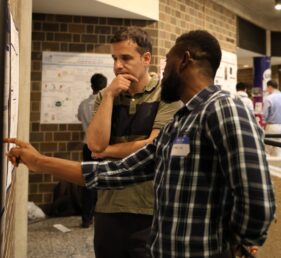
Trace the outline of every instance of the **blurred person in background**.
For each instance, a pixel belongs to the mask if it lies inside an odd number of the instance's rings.
[[[95,73],[91,78],[90,82],[91,84],[92,94],[81,102],[78,108],[78,117],[79,121],[81,121],[84,133],[83,157],[83,161],[92,161],[91,152],[87,145],[87,129],[89,124],[92,119],[96,97],[99,91],[106,87],[107,83],[107,78],[103,75],[99,73]],[[97,194],[96,190],[83,187],[81,193],[81,198],[82,220],[81,227],[88,228],[93,222],[93,217],[95,209],[97,198]]]
[[[238,82],[236,85],[236,94],[242,101],[247,107],[250,111],[254,113],[254,108],[252,100],[250,99],[247,93],[247,89],[246,84],[242,82]]]
[[[266,122],[265,131],[266,134],[280,134],[281,136],[281,92],[279,91],[277,82],[273,80],[269,80],[267,83],[267,91],[268,95],[266,96],[264,100],[263,111],[265,122]],[[279,147],[275,147],[270,145],[266,145],[266,150],[269,155],[281,157],[281,148]],[[281,137],[279,138],[271,138],[271,141],[272,140],[281,142]]]

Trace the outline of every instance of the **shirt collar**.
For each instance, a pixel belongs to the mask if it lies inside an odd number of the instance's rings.
[[[176,114],[180,116],[189,111],[191,111],[200,106],[201,104],[206,102],[213,94],[214,93],[221,90],[221,87],[218,85],[212,85],[205,88],[191,98]]]
[[[139,93],[137,93],[133,96],[135,97],[143,95],[144,93],[148,93],[154,90],[159,84],[160,79],[159,77],[156,73],[152,72],[148,73],[150,74],[151,78],[148,84],[144,89],[144,91]],[[124,96],[132,98],[131,97],[131,95],[126,92],[125,91]]]
[[[158,75],[156,73],[152,72],[150,74],[151,78],[150,82],[148,84],[145,88],[144,91],[149,92],[153,90],[155,88],[156,88],[159,83],[159,79],[160,80]]]

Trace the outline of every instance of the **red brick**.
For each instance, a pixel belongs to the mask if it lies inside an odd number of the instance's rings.
[[[55,132],[54,135],[54,140],[57,141],[70,141],[72,137],[71,138],[71,133],[69,132]]]
[[[55,33],[55,35],[54,39],[57,41],[62,41],[67,42],[71,41],[72,35],[69,33]]]
[[[50,31],[54,32],[55,31],[59,31],[59,27],[58,23],[43,23],[43,30],[46,31]]]
[[[67,147],[66,144],[67,143],[59,143],[59,151],[61,152],[66,151],[67,148],[65,147]]]
[[[30,136],[30,141],[33,142],[39,142],[43,141],[44,137],[43,138],[44,134],[45,133],[39,132],[35,133],[31,133]]]
[[[82,126],[79,122],[79,124],[68,124],[68,130],[73,131],[81,131],[82,130]]]
[[[49,142],[45,143],[40,143],[40,149],[42,152],[57,151],[58,148],[57,143],[52,143]]]
[[[34,132],[39,131],[39,123],[32,123],[31,126],[31,132]]]
[[[33,62],[35,60],[42,60],[42,52],[40,52],[36,51],[38,52],[32,52],[32,58]]]
[[[69,51],[74,52],[85,52],[86,47],[85,46],[84,44],[69,44]]]
[[[42,42],[34,42],[36,41],[32,42],[32,51],[41,51],[42,50],[41,43]]]
[[[40,102],[38,101],[33,101],[31,104],[31,110],[34,111],[40,111]]]
[[[81,24],[70,24],[68,25],[69,29],[68,27],[69,32],[74,33],[84,33],[85,31],[85,25]]]
[[[58,129],[58,125],[56,124],[41,124],[40,129],[44,131],[57,131]]]
[[[43,51],[58,51],[59,49],[59,43],[57,42],[44,42],[43,41],[42,46]]]
[[[65,159],[70,159],[70,152],[61,152],[63,151],[54,153],[54,157]]]
[[[87,43],[87,42],[90,43],[96,43],[97,41],[97,36],[95,35],[86,34],[82,35],[81,41]]]
[[[80,34],[74,34],[72,35],[73,41],[74,42],[81,42],[81,38]]]
[[[96,34],[111,34],[111,28],[108,26],[102,26],[98,25],[100,26],[96,26],[95,31]]]
[[[42,203],[43,199],[43,198],[42,194],[29,194],[29,199],[28,197],[29,201],[37,203]]]
[[[43,32],[32,32],[32,40],[37,41],[41,41],[45,40],[45,33]]]
[[[38,184],[30,183],[29,186],[29,194],[36,194],[38,191]]]
[[[30,112],[30,121],[32,122],[36,122],[40,120],[40,112]]]
[[[74,151],[77,150],[81,150],[83,145],[83,143],[79,141],[80,142],[68,142],[67,145],[67,149]]]
[[[56,184],[52,183],[41,183],[43,184],[39,184],[39,191],[42,192],[46,192],[44,193],[48,192],[52,192],[54,187],[55,187]]]

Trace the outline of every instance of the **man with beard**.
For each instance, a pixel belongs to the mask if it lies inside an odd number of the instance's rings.
[[[275,212],[275,201],[263,143],[263,132],[248,109],[237,99],[214,84],[214,78],[221,59],[221,50],[218,42],[209,32],[197,30],[181,35],[167,55],[167,63],[163,74],[161,98],[167,102],[182,100],[185,104],[176,114],[173,120],[164,127],[154,141],[133,154],[117,162],[81,163],[46,157],[39,153],[29,144],[13,139],[5,140],[18,145],[9,152],[8,158],[15,164],[18,158],[33,171],[43,171],[54,174],[67,180],[99,189],[121,188],[153,179],[155,199],[153,223],[148,243],[149,257],[156,258],[234,258],[233,250],[240,249],[251,253],[255,250],[251,246],[262,245],[266,239],[267,231]]]

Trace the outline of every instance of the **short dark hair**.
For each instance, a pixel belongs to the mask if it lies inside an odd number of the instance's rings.
[[[208,69],[211,76],[214,78],[221,61],[221,48],[219,43],[217,39],[212,35],[208,32],[204,30],[195,30],[187,33],[182,34],[181,36],[176,39],[175,50],[178,55],[181,56],[183,55],[185,51],[189,51],[191,58],[202,61],[207,61],[209,64],[211,69]]]
[[[142,56],[145,52],[149,52],[152,53],[152,45],[151,40],[147,32],[140,28],[136,27],[122,27],[122,28],[116,31],[112,37],[110,41],[110,43],[116,43],[127,40],[130,40],[138,45],[137,50]]]
[[[95,74],[91,77],[90,83],[91,81],[91,87],[93,91],[97,92],[106,87],[107,83],[107,79],[103,74],[97,73]]]
[[[268,82],[267,80],[267,86],[271,86],[273,88],[277,89],[278,87],[278,86],[277,82],[273,80],[269,80]]]
[[[245,91],[247,89],[246,84],[242,82],[238,82],[236,85],[236,91]]]

